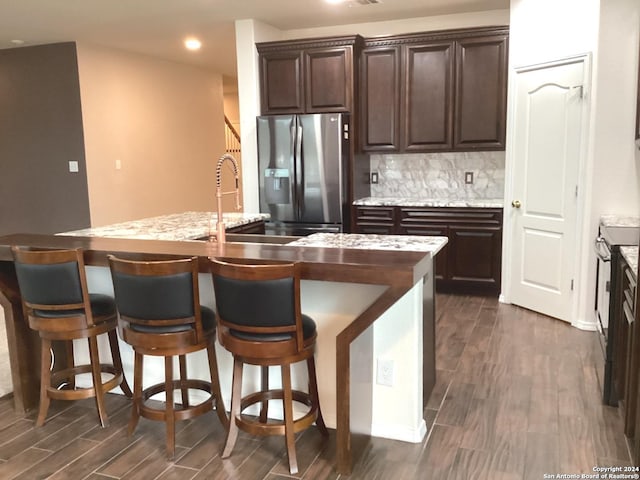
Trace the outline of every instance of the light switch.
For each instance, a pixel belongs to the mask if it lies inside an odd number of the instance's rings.
[[[79,166],[77,161],[69,161],[69,172],[75,173],[79,171]]]
[[[117,170],[121,170],[122,166],[121,161],[120,159],[116,159],[115,162],[115,169]]]

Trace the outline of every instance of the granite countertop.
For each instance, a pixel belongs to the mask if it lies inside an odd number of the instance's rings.
[[[211,233],[215,233],[217,224],[217,214],[213,212],[195,212],[191,211],[148,218],[100,227],[71,231],[57,234],[61,235],[118,238],[162,240],[193,240],[209,236]],[[223,220],[227,229],[236,227],[259,221],[268,220],[269,214],[254,214],[238,212],[223,213]]]
[[[638,264],[639,250],[638,246],[621,246],[620,251],[630,268],[633,273],[634,277],[637,281]]]
[[[408,198],[406,197],[367,197],[354,201],[352,205],[361,206],[396,206],[419,207],[462,207],[485,208],[503,208],[504,203],[504,199],[441,199]]]
[[[629,227],[640,227],[640,217],[618,215],[614,214],[607,214],[600,217],[600,225],[608,227],[614,227],[618,226]]]
[[[384,235],[360,234],[348,234],[316,233],[299,239],[287,244],[287,246],[317,247],[330,248],[342,248],[376,250],[387,250],[404,251],[427,252],[433,256],[445,246],[448,240],[447,237],[435,236]]]

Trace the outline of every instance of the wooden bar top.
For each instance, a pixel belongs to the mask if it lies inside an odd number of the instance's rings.
[[[303,279],[357,283],[391,285],[410,287],[429,273],[430,266],[430,252],[370,250],[343,248],[331,248],[291,246],[281,244],[238,242],[219,243],[199,241],[170,241],[32,234],[13,234],[0,237],[0,261],[13,261],[9,246],[16,245],[38,248],[81,248],[85,250],[86,265],[107,266],[107,255],[112,254],[132,259],[154,259],[196,256],[200,258],[202,271],[208,272],[208,257],[220,257],[246,259],[303,262]]]

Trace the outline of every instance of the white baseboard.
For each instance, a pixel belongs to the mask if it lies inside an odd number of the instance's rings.
[[[427,432],[426,422],[422,419],[416,429],[399,427],[396,425],[386,425],[376,424],[372,425],[371,435],[375,437],[387,438],[388,439],[403,441],[411,443],[421,443],[425,437]]]

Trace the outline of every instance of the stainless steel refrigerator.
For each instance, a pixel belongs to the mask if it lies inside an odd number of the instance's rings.
[[[343,216],[348,210],[346,204],[346,184],[349,147],[349,131],[348,114],[309,114],[305,115],[277,115],[257,117],[259,188],[260,211],[271,216],[266,228],[268,234],[291,235],[305,235],[317,232],[341,232],[343,228]]]

